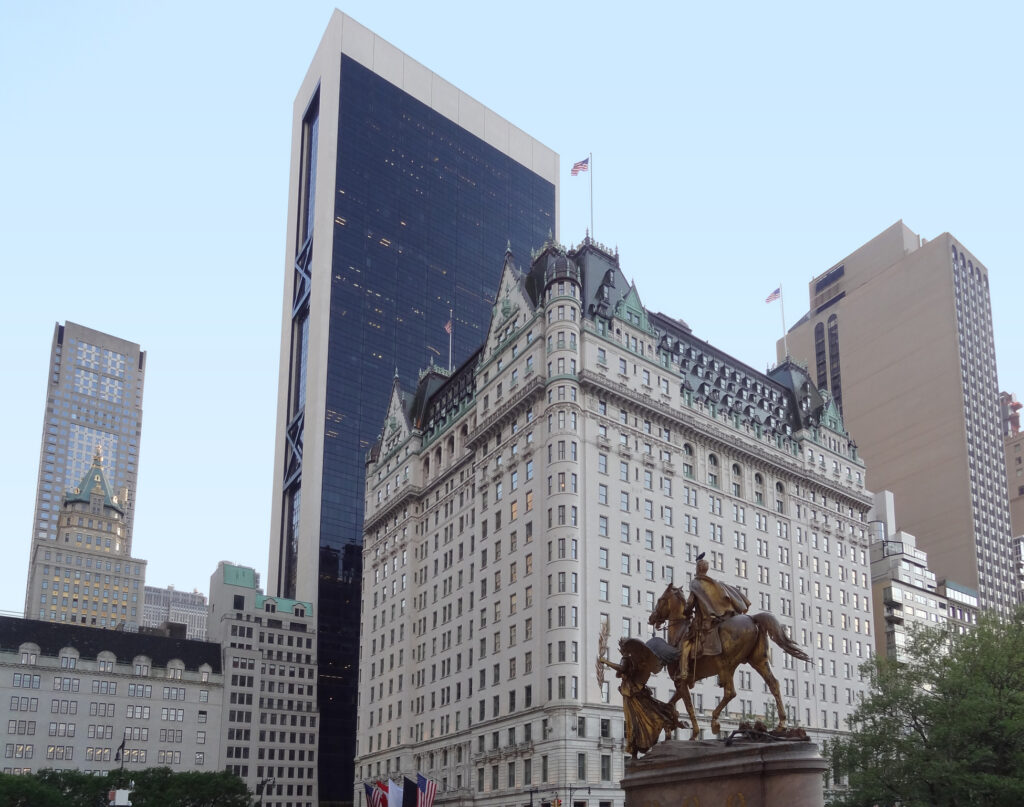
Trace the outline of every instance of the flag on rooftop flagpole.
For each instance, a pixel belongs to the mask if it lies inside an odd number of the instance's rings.
[[[770,303],[781,298],[781,287],[778,287],[770,293],[767,297],[765,301],[766,303]]]
[[[425,777],[421,774],[417,774],[417,798],[416,807],[432,807],[437,791],[437,783]]]
[[[445,323],[444,329],[447,334],[451,335],[453,330],[453,324],[451,318]]]
[[[589,170],[590,156],[573,164],[571,171],[571,176],[575,176],[582,172],[585,172]]]

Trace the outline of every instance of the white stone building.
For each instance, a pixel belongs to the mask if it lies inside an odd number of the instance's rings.
[[[185,624],[187,638],[206,641],[207,633],[208,604],[206,596],[197,590],[190,592],[176,590],[173,585],[166,588],[145,586],[144,597],[143,618],[142,623],[144,627],[158,627],[165,623]]]
[[[223,687],[219,647],[203,642],[117,631],[101,631],[87,626],[0,617],[0,731],[5,725],[3,773],[31,773],[45,768],[76,769],[101,774],[122,766],[117,753],[124,739],[124,768],[130,771],[165,765],[175,771],[219,771],[222,762],[219,741]]]
[[[648,614],[669,583],[686,587],[698,552],[706,552],[713,576],[745,589],[754,611],[770,610],[814,659],[798,663],[774,649],[773,664],[790,718],[818,738],[841,729],[863,687],[856,670],[873,648],[866,515],[873,501],[863,486],[864,468],[830,397],[819,393],[803,368],[788,362],[763,375],[694,336],[684,322],[646,309],[619,267],[618,256],[587,239],[578,250],[547,243],[524,275],[507,253],[487,339],[476,354],[451,374],[431,366],[410,393],[396,379],[380,439],[367,458],[356,782],[421,773],[440,782],[438,802],[507,805],[560,798],[569,807],[620,807],[624,767],[622,711],[612,673],[599,677],[597,657],[605,651],[615,660],[619,635],[649,636]],[[740,667],[725,729],[746,716],[772,716],[771,698],[750,667]],[[708,681],[693,690],[705,733],[719,691]],[[664,673],[651,683],[665,700],[672,686]]]

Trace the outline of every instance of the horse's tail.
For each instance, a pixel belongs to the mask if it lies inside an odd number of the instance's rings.
[[[752,617],[761,632],[767,636],[786,653],[802,661],[809,662],[810,658],[799,645],[787,636],[782,627],[774,615],[766,612],[761,612]]]

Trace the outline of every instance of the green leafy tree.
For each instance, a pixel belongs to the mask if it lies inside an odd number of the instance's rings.
[[[33,775],[0,775],[0,804],[4,807],[107,807],[109,790],[131,787],[133,807],[250,807],[251,795],[243,780],[236,775],[225,772],[190,772],[174,773],[168,768],[150,768],[139,771],[113,770],[106,776],[95,776],[76,770],[43,770]]]
[[[133,807],[250,807],[251,795],[243,780],[236,775],[226,772],[195,772],[173,773],[169,768],[152,768],[131,774],[135,785],[132,797]]]
[[[22,775],[0,774],[0,803],[6,807],[64,807],[67,803],[60,791],[56,788],[32,775]]]
[[[984,615],[970,634],[959,634],[950,629],[932,629],[912,632],[902,661],[875,657],[860,668],[869,678],[871,694],[857,708],[849,720],[851,734],[827,744],[825,750],[835,778],[848,781],[848,789],[833,795],[832,807],[1009,807],[1024,804],[1024,609],[1020,609],[1007,621]]]

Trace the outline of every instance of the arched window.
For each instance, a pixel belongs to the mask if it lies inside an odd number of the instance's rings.
[[[710,452],[707,459],[708,469],[707,480],[708,478],[708,484],[714,487],[719,487],[718,463],[718,459],[716,455]]]
[[[776,512],[783,514],[786,512],[785,503],[785,487],[782,482],[777,482],[775,486],[776,502],[775,501]]]
[[[79,653],[74,647],[64,647],[59,652],[60,665],[62,669],[75,669],[78,667]]]
[[[21,644],[19,648],[20,659],[20,663],[25,664],[36,664],[41,650],[37,644],[29,642]]]
[[[817,384],[819,388],[823,388],[827,386],[827,367],[824,325],[820,322],[815,325],[814,334],[816,373]]]
[[[152,660],[148,656],[140,655],[133,658],[133,674],[140,676],[147,676],[151,674]]]
[[[830,390],[838,408],[842,412],[842,393],[840,363],[840,353],[837,314],[832,314],[828,320],[828,338],[830,365]]]

